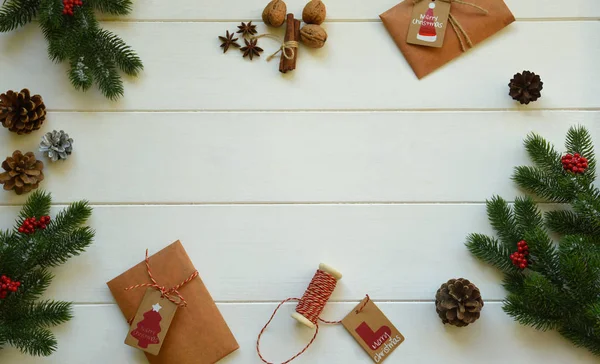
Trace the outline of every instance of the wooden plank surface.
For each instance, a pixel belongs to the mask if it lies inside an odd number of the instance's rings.
[[[47,163],[42,187],[52,191],[56,202],[68,202],[85,197],[94,203],[260,203],[303,202],[482,202],[496,193],[512,200],[520,192],[510,180],[514,166],[530,163],[522,145],[523,138],[531,131],[538,131],[560,147],[564,144],[564,135],[571,124],[587,125],[600,142],[600,112],[527,112],[293,113],[50,113],[44,131],[55,129],[68,131],[74,139],[75,153],[66,163]],[[8,137],[0,145],[0,156],[10,155],[13,150],[36,151],[42,132],[28,136]],[[26,197],[0,193],[0,203],[21,203]]]
[[[104,283],[143,259],[144,250],[157,251],[175,239],[181,239],[242,347],[222,364],[260,363],[254,349],[257,334],[280,299],[301,295],[321,260],[345,273],[324,315],[337,320],[368,292],[408,339],[388,363],[590,364],[599,360],[552,332],[543,333],[518,325],[500,309],[504,292],[497,271],[474,260],[463,245],[468,232],[492,233],[485,214],[484,200],[497,193],[510,200],[521,193],[509,180],[514,166],[529,163],[521,140],[534,130],[561,147],[569,125],[585,125],[600,144],[600,81],[595,60],[600,56],[600,2],[587,0],[506,0],[519,21],[422,81],[417,80],[377,17],[399,0],[344,1],[327,0],[329,41],[324,50],[301,50],[296,72],[283,76],[264,58],[279,45],[264,38],[259,44],[266,50],[258,61],[246,62],[235,52],[221,54],[217,36],[236,28],[239,21],[258,20],[266,1],[137,0],[129,17],[106,17],[103,26],[123,37],[143,57],[145,70],[139,79],[125,79],[126,98],[109,103],[95,90],[80,94],[69,85],[65,67],[47,60],[46,44],[36,24],[0,36],[0,91],[27,87],[43,96],[50,111],[44,129],[29,136],[17,136],[0,129],[0,159],[17,149],[36,151],[42,132],[64,129],[75,139],[75,152],[68,162],[46,165],[44,187],[59,205],[86,197],[96,208],[89,224],[98,231],[96,242],[85,254],[54,270],[56,277],[45,297],[75,301],[75,320],[56,329],[60,349],[50,358],[31,358],[9,348],[0,353],[1,364],[146,363],[141,353],[123,344],[127,326]],[[486,304],[481,321],[468,328],[443,327],[431,302],[441,282],[459,276],[470,278],[481,288]],[[314,346],[295,363],[354,364],[370,361],[342,327],[323,327]],[[309,340],[311,332],[294,324],[288,316],[294,306],[286,305],[265,336],[264,353],[277,362],[288,358]],[[540,74],[544,82],[543,98],[528,106],[519,106],[507,96],[510,76],[526,68]],[[9,228],[25,197],[0,193],[0,228]],[[305,2],[287,1],[289,10],[299,15]],[[267,28],[257,21],[261,34]]]
[[[463,364],[467,362],[493,364],[517,363],[574,364],[596,364],[598,359],[582,349],[576,349],[554,332],[540,332],[517,325],[502,311],[500,303],[489,303],[484,307],[482,318],[474,325],[464,328],[447,327],[440,322],[432,303],[377,303],[382,310],[407,339],[388,359],[387,363],[429,364],[434,363]],[[50,359],[39,359],[20,356],[13,349],[4,353],[3,362],[25,364],[51,363],[55,364],[72,363],[103,364],[110,358],[111,363],[141,364],[147,362],[141,352],[122,344],[128,328],[116,305],[86,305],[75,307],[75,320],[58,328],[59,350]],[[240,344],[241,348],[218,364],[260,364],[255,348],[257,334],[275,307],[275,303],[253,304],[235,304],[221,303],[219,307]],[[302,364],[326,363],[337,364],[356,364],[372,362],[342,326],[325,326],[321,328],[313,347],[293,363]],[[274,361],[280,362],[290,357],[302,348],[312,335],[312,331],[296,324],[288,315],[293,311],[293,305],[286,305],[269,327],[261,342],[264,354]],[[329,304],[324,314],[342,318],[356,303]]]
[[[3,84],[15,88],[27,86],[44,97],[51,110],[228,110],[315,110],[496,109],[535,109],[598,108],[600,89],[599,74],[592,71],[600,54],[596,34],[600,34],[600,22],[517,22],[432,75],[419,82],[381,23],[366,22],[326,24],[329,35],[327,47],[317,50],[302,49],[299,54],[297,71],[282,77],[275,62],[265,62],[266,55],[276,50],[279,44],[269,39],[260,40],[265,52],[260,59],[253,61],[243,60],[238,51],[221,54],[217,35],[235,29],[236,23],[125,22],[105,24],[133,46],[145,62],[145,70],[140,78],[125,81],[125,98],[115,103],[107,102],[94,88],[85,95],[69,86],[65,65],[54,65],[47,59],[45,39],[35,25],[31,25],[16,32],[0,35],[0,60]],[[513,74],[528,69],[542,75],[544,83],[543,98],[525,108],[520,107],[508,95],[508,83]],[[557,44],[569,46],[557,52]]]
[[[230,0],[221,0],[218,7],[210,1],[180,0],[175,3],[161,0],[147,0],[134,2],[134,10],[128,19],[145,20],[164,20],[197,21],[218,19],[223,20],[259,20],[268,0],[250,0],[246,1]],[[596,19],[600,17],[600,3],[592,0],[572,0],[567,3],[561,0],[546,0],[542,2],[530,0],[506,0],[505,2],[518,19],[566,19],[570,18],[581,19]],[[401,0],[376,0],[360,1],[328,0],[323,2],[327,5],[327,21],[354,20],[378,20],[378,15],[397,4]],[[306,1],[288,1],[286,3],[289,11],[300,15]],[[473,4],[479,2],[477,0],[473,0]]]
[[[153,254],[176,239],[180,239],[215,300],[231,302],[275,301],[302,295],[320,262],[329,263],[345,275],[331,299],[337,301],[358,301],[368,293],[375,299],[390,301],[432,301],[440,285],[452,278],[466,277],[477,284],[486,300],[502,300],[505,294],[498,271],[472,258],[464,245],[467,235],[474,232],[492,234],[483,204],[421,204],[387,205],[317,205],[157,206],[96,206],[90,225],[97,230],[96,242],[87,253],[56,269],[56,282],[48,291],[48,297],[60,297],[80,303],[112,303],[113,299],[104,283],[143,260],[146,248]],[[4,229],[17,213],[17,208],[1,207],[0,214]]]

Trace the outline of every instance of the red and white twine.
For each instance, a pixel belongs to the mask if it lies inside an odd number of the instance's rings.
[[[337,279],[329,273],[318,269],[302,297],[303,298],[288,298],[284,300],[278,305],[269,319],[260,332],[257,339],[256,347],[258,355],[265,364],[275,364],[266,360],[263,356],[260,350],[260,339],[282,305],[288,302],[297,301],[296,312],[304,317],[315,325],[315,333],[307,345],[302,350],[292,357],[280,364],[285,364],[289,363],[304,353],[312,344],[316,338],[319,331],[319,321],[328,324],[338,324],[342,321],[328,321],[319,317],[326,305],[337,285]],[[368,294],[364,303],[356,311],[357,314],[362,311],[367,303],[370,299]]]
[[[138,288],[145,287],[151,287],[161,292],[162,297],[167,299],[177,305],[183,307],[187,305],[187,303],[183,296],[182,296],[178,290],[198,276],[198,270],[194,271],[188,278],[179,284],[169,289],[163,286],[159,285],[154,277],[150,266],[148,252],[148,248],[146,251],[145,263],[147,268],[148,275],[152,283],[147,283],[134,285],[129,287],[125,288],[126,291]]]

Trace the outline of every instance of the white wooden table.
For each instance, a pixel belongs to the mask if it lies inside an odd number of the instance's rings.
[[[600,146],[600,78],[598,74],[600,2],[593,0],[506,0],[518,21],[456,61],[418,82],[377,17],[399,0],[344,1],[327,0],[329,41],[323,50],[301,50],[296,72],[282,77],[274,64],[264,62],[265,54],[277,47],[269,40],[260,41],[266,52],[258,61],[246,62],[233,50],[223,56],[216,37],[250,19],[258,21],[266,0],[179,1],[137,0],[133,14],[126,19],[106,19],[104,26],[120,35],[138,51],[146,66],[141,78],[126,81],[126,98],[111,104],[94,90],[82,95],[69,85],[64,65],[53,65],[47,58],[45,40],[36,25],[0,36],[0,90],[27,88],[43,96],[50,111],[44,130],[22,137],[0,130],[0,157],[18,149],[35,152],[43,132],[64,129],[75,139],[75,151],[69,162],[47,165],[42,187],[52,193],[57,205],[86,198],[95,206],[91,225],[98,231],[95,243],[86,253],[59,268],[47,297],[75,301],[75,320],[56,328],[60,349],[50,358],[30,358],[10,349],[0,352],[2,364],[145,363],[142,353],[122,344],[128,327],[104,283],[143,259],[144,249],[155,251],[180,238],[242,347],[222,363],[260,363],[254,347],[257,334],[280,299],[301,295],[321,260],[345,273],[324,315],[338,319],[368,292],[407,338],[387,363],[593,363],[599,360],[553,333],[543,333],[518,325],[501,310],[501,278],[493,269],[474,260],[463,245],[469,232],[492,233],[485,215],[484,201],[495,193],[512,200],[519,192],[509,179],[514,166],[529,163],[521,142],[529,131],[539,132],[560,146],[570,124],[587,125]],[[468,277],[480,287],[486,303],[481,320],[468,328],[443,327],[432,302],[439,284],[454,277]],[[324,327],[313,347],[295,363],[370,363],[369,359],[341,326]],[[288,317],[292,304],[279,315],[263,340],[265,354],[274,360],[285,360],[310,338],[311,330],[298,326]],[[507,96],[510,76],[526,68],[542,75],[544,83],[543,98],[527,107],[520,107]],[[0,227],[9,228],[24,197],[0,192]],[[304,1],[287,0],[288,9],[300,15]]]

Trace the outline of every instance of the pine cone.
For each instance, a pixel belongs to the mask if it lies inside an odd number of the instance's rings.
[[[436,310],[439,316],[442,320],[444,324],[448,323],[455,326],[462,327],[474,322],[480,317],[480,312],[484,305],[479,289],[467,279],[460,278],[458,279],[452,279],[442,285],[436,294]]]
[[[543,83],[541,80],[539,75],[529,71],[523,71],[523,73],[518,73],[514,75],[509,84],[510,90],[509,94],[513,99],[518,101],[522,104],[529,104],[530,102],[538,100],[541,96],[541,91],[543,88]]]
[[[39,187],[39,182],[43,181],[44,175],[42,171],[44,166],[42,161],[36,160],[35,156],[32,152],[28,152],[24,155],[18,150],[13,153],[12,157],[7,157],[5,161],[2,163],[2,167],[6,172],[0,174],[0,184],[4,184],[4,190],[15,190],[16,194],[21,195]]]
[[[18,134],[28,134],[35,130],[40,129],[46,118],[46,110],[41,96],[37,95],[31,96],[29,89],[24,89],[19,93],[12,91],[8,91],[4,94],[0,94],[0,121],[4,127],[8,128],[9,130]]]
[[[66,160],[72,152],[73,139],[69,137],[69,135],[63,131],[57,131],[56,130],[47,133],[42,137],[39,150],[45,154],[49,158],[54,162],[61,160]]]

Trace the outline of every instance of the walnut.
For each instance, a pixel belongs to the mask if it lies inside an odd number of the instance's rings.
[[[303,44],[309,47],[314,48],[319,48],[323,47],[327,39],[327,34],[325,30],[321,26],[314,24],[307,24],[301,28],[300,33],[300,38]]]
[[[323,23],[326,17],[326,7],[324,3],[320,0],[313,0],[306,4],[304,8],[302,16],[303,21],[308,24],[314,24],[319,25]]]
[[[287,7],[284,1],[280,0],[272,0],[265,8],[262,14],[262,18],[265,24],[271,26],[275,27],[279,27],[285,22]]]

